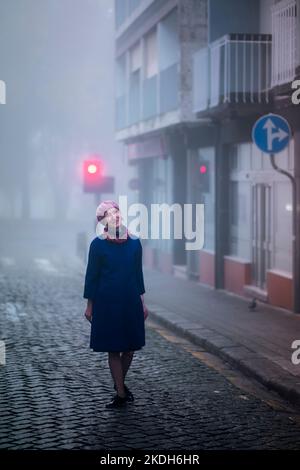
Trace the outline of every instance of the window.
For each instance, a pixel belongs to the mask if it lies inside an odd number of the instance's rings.
[[[250,197],[251,185],[246,181],[238,180],[234,181],[231,179],[229,189],[229,254],[237,256],[246,259],[250,259],[251,257],[250,249],[251,243],[251,226]]]
[[[141,2],[141,0],[128,0],[128,12],[130,16],[136,9],[140,4]]]
[[[238,146],[237,144],[233,144],[230,149],[230,153],[229,157],[230,163],[230,169],[233,170],[237,170],[238,168]]]
[[[157,41],[157,36],[156,29],[152,31],[145,37],[145,78],[150,78],[158,73],[158,64]]]
[[[127,0],[116,0],[115,5],[115,19],[116,27],[119,28],[124,22],[127,16]]]
[[[130,49],[130,69],[131,73],[138,71],[141,67],[141,48],[140,43],[138,43]]]
[[[236,181],[231,181],[230,186],[230,196],[229,201],[230,206],[229,208],[231,226],[232,225],[236,227],[238,226],[239,215],[238,206],[238,182]]]
[[[179,46],[178,24],[178,13],[176,8],[169,14],[163,18],[159,24],[159,51],[160,71],[168,68],[174,64],[178,63],[179,59],[179,51],[180,45]]]
[[[141,47],[139,42],[131,48],[129,56],[130,61],[129,68],[130,66],[129,89],[129,124],[137,123],[140,118],[140,81],[141,59]]]
[[[126,91],[126,59],[125,54],[122,54],[124,55],[117,59],[116,64],[116,96],[119,97],[124,95]]]

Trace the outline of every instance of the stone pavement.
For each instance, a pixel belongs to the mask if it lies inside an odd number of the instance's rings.
[[[300,340],[300,315],[259,303],[255,311],[248,310],[249,300],[223,291],[212,289],[195,282],[178,278],[152,270],[144,269],[146,294],[145,298],[151,317],[203,347],[225,359],[245,373],[255,378],[268,387],[274,390],[295,404],[300,405],[300,364],[296,365],[292,363],[291,356],[294,351],[291,347],[293,340]]]
[[[120,410],[106,410],[105,405],[114,393],[106,353],[95,353],[89,350],[89,325],[83,317],[86,301],[82,297],[83,277],[74,270],[60,267],[45,259],[22,265],[13,263],[2,265],[0,272],[0,338],[6,342],[7,365],[0,367],[0,449],[141,449],[145,450],[166,449],[202,450],[207,449],[300,449],[300,422],[293,413],[277,410],[264,401],[236,386],[223,375],[200,359],[168,340],[151,327],[151,319],[146,325],[146,346],[135,354],[128,376],[128,386],[135,394],[135,402]],[[146,276],[147,296],[154,295],[153,280]],[[186,292],[185,283],[181,282],[181,293]],[[164,302],[164,286],[162,286],[160,299]]]

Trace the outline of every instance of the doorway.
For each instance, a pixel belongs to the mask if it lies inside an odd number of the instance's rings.
[[[262,290],[266,291],[267,271],[271,266],[272,244],[271,216],[272,212],[271,203],[271,194],[272,188],[270,184],[261,182],[252,185],[252,224],[251,222],[252,230],[252,285]]]

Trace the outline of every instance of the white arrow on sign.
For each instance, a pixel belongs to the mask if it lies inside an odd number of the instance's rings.
[[[268,118],[266,122],[263,127],[263,128],[267,130],[267,142],[268,150],[271,151],[273,147],[273,140],[277,138],[279,142],[286,138],[289,134],[281,128],[277,128],[270,118]],[[278,129],[278,131],[273,133],[273,129]]]

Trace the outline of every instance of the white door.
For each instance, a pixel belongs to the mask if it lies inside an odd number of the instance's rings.
[[[261,289],[266,290],[266,275],[267,271],[270,267],[271,261],[271,185],[267,183],[257,183],[252,186],[252,284]]]

